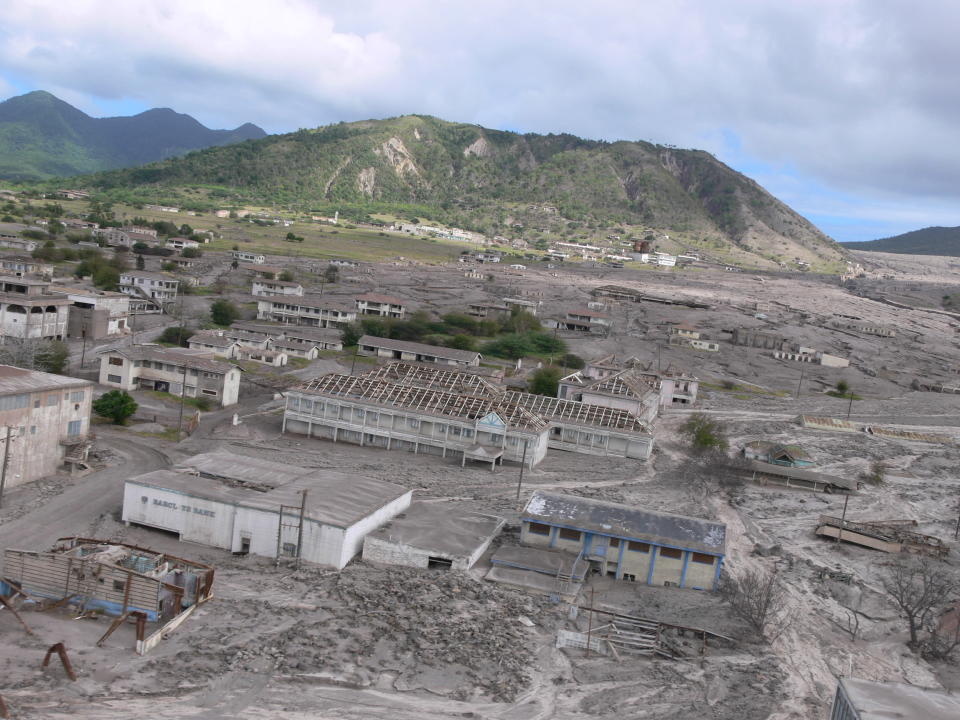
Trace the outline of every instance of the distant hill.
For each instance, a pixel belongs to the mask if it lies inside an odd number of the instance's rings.
[[[913,231],[892,237],[862,242],[853,242],[839,243],[844,247],[851,250],[856,250],[908,254],[948,256],[960,257],[960,227],[929,227],[919,230]]]
[[[220,146],[265,137],[265,131],[248,123],[233,130],[210,130],[189,116],[166,109],[152,109],[130,117],[93,118],[47,92],[36,91],[0,102],[0,177],[13,180],[27,181],[59,176],[68,176],[149,163],[184,154],[190,151],[213,146]]]
[[[519,134],[413,115],[396,118],[336,124],[226,147],[211,148],[144,167],[108,172],[83,180],[83,186],[113,192],[119,198],[161,198],[196,202],[202,192],[219,204],[281,205],[319,212],[383,213],[403,218],[425,218],[493,236],[521,237],[536,248],[546,239],[570,241],[654,232],[674,247],[770,267],[800,259],[815,266],[841,262],[845,253],[817,228],[755,183],[704,152],[629,141],[603,142],[562,135]]]

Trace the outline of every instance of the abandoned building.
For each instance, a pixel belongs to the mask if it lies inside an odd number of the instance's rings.
[[[852,322],[832,321],[831,326],[835,328],[870,335],[882,337],[892,338],[896,336],[896,331],[891,328],[875,325],[865,322]]]
[[[51,280],[54,275],[54,264],[36,259],[29,256],[11,255],[13,256],[0,256],[0,267],[5,273],[9,273],[17,276],[32,275],[42,279]]]
[[[212,596],[214,570],[209,566],[131,545],[110,541],[73,537],[59,539],[53,549],[43,552],[7,548],[4,558],[4,574],[0,581],[0,593],[8,597],[19,592],[30,602],[50,602],[72,606],[85,612],[94,611],[116,618],[102,638],[107,637],[126,620],[137,620],[137,654],[144,654],[161,640],[165,633],[177,626],[201,604]],[[149,636],[145,634],[141,619],[145,622],[160,623],[163,627]]]
[[[188,349],[135,345],[102,352],[100,358],[99,383],[114,388],[130,391],[139,389],[152,390],[190,397],[207,398],[223,407],[237,404],[242,368],[227,362],[213,359],[212,354]]]
[[[323,297],[290,297],[258,298],[258,310],[257,319],[322,328],[339,328],[357,320],[357,311],[352,305],[342,301]]]
[[[817,535],[841,540],[889,553],[901,553],[922,554],[940,557],[944,557],[949,554],[949,548],[940,538],[915,532],[909,529],[917,526],[916,520],[860,521],[821,515],[816,530]]]
[[[640,368],[636,360],[632,358],[620,361],[611,355],[587,363],[584,368],[562,378],[558,385],[558,397],[568,399],[584,398],[580,401],[626,409],[651,422],[657,413],[656,407],[651,414],[647,388],[652,388],[659,397],[659,406],[664,407],[694,404],[698,397],[699,381],[696,377],[678,372],[656,372]],[[637,407],[631,410],[635,402]]]
[[[747,328],[735,328],[732,333],[731,340],[732,344],[770,350],[781,350],[789,345],[789,340],[776,333]]]
[[[54,340],[62,340],[67,336],[68,318],[70,301],[64,296],[49,290],[50,283],[44,280],[11,276],[0,276],[0,344],[8,339],[23,340],[41,339]]]
[[[263,264],[251,263],[239,265],[239,268],[251,274],[253,277],[268,280],[273,280],[279,278],[283,271],[281,267]]]
[[[130,296],[130,312],[136,314],[163,313],[164,306],[175,301],[177,297],[179,288],[179,280],[171,275],[138,271],[124,271],[120,273],[119,291]]]
[[[85,461],[90,444],[89,438],[91,406],[94,384],[88,380],[30,370],[0,364],[0,423],[8,429],[0,437],[0,452],[9,453],[5,465],[5,486],[9,488],[54,474],[66,463],[73,467]]]
[[[567,312],[565,316],[561,318],[543,321],[545,326],[569,331],[608,334],[612,324],[612,319],[609,314],[591,309],[578,309]]]
[[[251,289],[251,295],[259,297],[270,297],[279,296],[283,297],[287,296],[300,297],[304,295],[304,287],[299,283],[291,281],[259,279],[252,282]]]
[[[503,304],[509,307],[512,313],[514,307],[528,312],[532,315],[536,316],[538,312],[541,302],[521,298],[509,297],[502,300]]]
[[[266,259],[264,255],[256,252],[240,250],[234,250],[232,253],[232,257],[239,262],[257,264],[261,264],[265,263]]]
[[[605,285],[593,288],[589,293],[594,297],[599,297],[621,302],[639,302],[642,298],[642,293],[638,290],[621,286],[611,285]]]
[[[828,367],[833,367],[842,368],[849,367],[849,360],[844,358],[820,351],[813,348],[796,345],[790,345],[789,348],[774,351],[773,356],[777,359],[816,364]]]
[[[58,285],[53,285],[50,290],[66,296],[69,301],[67,334],[69,338],[83,338],[94,340],[125,335],[129,333],[130,297],[123,293]]]
[[[847,493],[855,492],[858,488],[858,481],[808,470],[752,460],[748,460],[744,472],[754,481],[762,485],[770,484],[785,487],[810,490],[818,492],[832,493],[836,492]]]
[[[437,503],[417,502],[383,526],[367,535],[363,545],[363,561],[387,565],[465,571],[472,567],[488,548],[506,522],[503,518],[466,510],[450,502]]]
[[[654,585],[663,585],[714,591],[718,584],[725,554],[726,528],[724,524],[696,518],[650,511],[617,503],[537,490],[532,494],[521,514],[521,542],[527,546],[560,550],[573,554],[587,563],[591,573]]]
[[[283,324],[260,324],[253,322],[239,321],[232,324],[230,328],[223,331],[225,336],[235,340],[242,344],[265,349],[272,347],[278,350],[284,350],[289,356],[315,359],[322,350],[342,350],[341,332],[335,329]]]
[[[653,437],[647,424],[625,410],[517,392],[506,392],[491,379],[478,374],[407,363],[392,363],[359,376],[327,375],[288,391],[284,430],[323,438],[393,449],[402,449],[490,462],[524,460],[531,468],[541,461],[549,448],[589,454],[647,459],[652,451]]]
[[[510,307],[505,304],[489,303],[473,303],[468,306],[467,314],[473,317],[484,319],[492,319],[501,320],[509,318],[511,313]]]
[[[304,468],[220,451],[194,456],[172,469],[159,470],[131,478],[125,482],[122,520],[178,534],[181,540],[266,557],[292,557],[341,570],[361,550],[365,535],[405,510],[410,504],[412,491],[395,484],[354,474]]]
[[[525,461],[531,468],[542,460],[547,451],[549,425],[543,418],[498,397],[485,397],[401,384],[372,377],[331,374],[314,380],[288,391],[282,432],[292,432],[320,438],[388,449],[399,449],[471,460],[495,463],[502,460]]]
[[[931,689],[908,684],[889,682],[877,682],[848,677],[840,677],[829,720],[876,720],[901,718],[905,720],[956,720],[960,715],[960,696],[944,691]]]
[[[766,463],[799,468],[810,467],[815,464],[811,457],[801,446],[794,444],[783,444],[760,440],[755,440],[745,444],[741,451],[742,455],[749,460],[756,460]]]
[[[413,342],[364,335],[358,342],[358,354],[368,356],[414,362],[436,363],[442,365],[476,366],[480,364],[481,354],[475,351],[461,350]]]
[[[376,293],[367,293],[357,297],[355,301],[358,315],[370,315],[400,319],[404,318],[408,310],[406,301],[394,297]]]

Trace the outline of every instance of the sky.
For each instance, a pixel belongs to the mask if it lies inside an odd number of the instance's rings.
[[[171,107],[217,129],[252,122],[273,133],[337,122],[417,113],[518,132],[568,132],[587,138],[641,140],[706,150],[755,180],[838,241],[870,240],[932,225],[960,226],[960,123],[959,43],[960,3],[949,0],[583,0],[269,0],[4,0],[0,36],[0,99],[42,88],[94,116],[131,114],[153,107]]]

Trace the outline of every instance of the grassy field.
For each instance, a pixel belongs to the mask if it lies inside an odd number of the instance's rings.
[[[371,262],[394,260],[400,258],[431,263],[451,262],[464,250],[476,250],[478,246],[467,243],[408,235],[401,233],[297,221],[289,227],[277,226],[261,226],[242,219],[219,218],[211,215],[189,215],[185,212],[171,213],[137,208],[125,205],[114,205],[113,210],[117,219],[122,222],[129,222],[135,217],[142,217],[150,221],[167,221],[177,225],[188,224],[195,230],[208,230],[223,237],[205,245],[204,249],[229,252],[236,244],[240,249],[275,255],[321,259],[340,258]],[[88,211],[87,201],[58,201],[68,213],[79,215]],[[304,239],[303,243],[286,241],[286,235],[291,232]],[[254,212],[260,210],[271,212],[266,209],[250,208]]]

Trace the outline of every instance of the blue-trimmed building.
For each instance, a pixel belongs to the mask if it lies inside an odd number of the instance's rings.
[[[725,554],[726,527],[723,523],[647,510],[616,503],[562,494],[534,491],[521,516],[521,542],[529,546],[563,550],[577,555],[589,563],[591,572],[650,585],[666,585],[713,591],[718,584]]]

